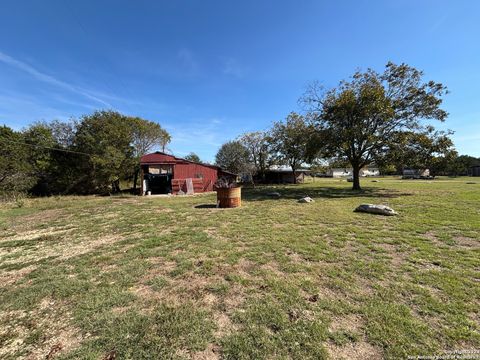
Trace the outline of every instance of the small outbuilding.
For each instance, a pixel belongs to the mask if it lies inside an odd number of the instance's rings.
[[[218,166],[207,164],[194,162],[161,152],[156,152],[142,156],[140,161],[141,169],[141,194],[144,195],[148,193],[155,194],[178,194],[180,193],[189,194],[213,191],[214,185],[218,178],[225,177],[232,179],[236,179],[237,175],[223,170]]]
[[[476,176],[476,177],[480,176],[480,166],[478,165],[476,166],[472,166],[469,171],[469,175],[472,176]]]
[[[353,172],[353,169],[349,168],[331,168],[327,170],[327,177],[345,177],[352,176]]]
[[[402,174],[402,178],[405,179],[427,179],[431,178],[429,169],[404,169]]]
[[[327,170],[327,177],[335,177],[333,178],[348,177],[353,176],[353,168],[331,168]],[[380,175],[380,172],[378,168],[374,167],[365,167],[360,170],[359,174],[361,177],[378,176]]]
[[[296,183],[303,183],[306,175],[309,175],[311,171],[306,169],[299,169],[295,171],[295,177],[291,167],[286,167],[280,166],[278,167],[272,167],[265,172],[265,176],[264,181],[265,183],[278,184],[282,184],[295,183],[294,179],[296,178]]]

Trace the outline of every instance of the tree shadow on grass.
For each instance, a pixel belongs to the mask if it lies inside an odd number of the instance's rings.
[[[218,205],[214,204],[201,204],[193,206],[195,207],[193,208],[197,209],[208,209],[221,210],[219,211],[226,210],[232,210],[237,209],[240,207],[226,208],[221,208],[216,206]]]
[[[217,205],[215,204],[202,204],[194,206],[194,208],[199,209],[217,209]]]
[[[298,187],[294,186],[283,186],[255,188],[246,188],[242,189],[242,199],[249,201],[259,201],[272,200],[276,199],[269,194],[273,192],[277,192],[281,195],[278,199],[299,199],[303,197],[308,196],[315,199],[323,198],[327,199],[344,198],[396,198],[406,196],[410,196],[413,194],[391,189],[377,188],[364,188],[360,191],[355,191],[349,188],[327,187]]]

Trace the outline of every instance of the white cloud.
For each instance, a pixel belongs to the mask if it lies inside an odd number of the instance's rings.
[[[16,68],[25,72],[29,74],[38,80],[61,88],[83,96],[89,99],[97,102],[101,104],[110,108],[114,107],[109,103],[96,96],[91,92],[82,88],[75,86],[63,81],[56,78],[52,76],[39,71],[33,67],[6,54],[0,51],[0,61],[8,65]]]
[[[240,78],[244,77],[247,71],[247,69],[239,63],[236,59],[232,58],[227,58],[224,62],[223,70],[222,70],[224,74],[233,76],[239,78]]]

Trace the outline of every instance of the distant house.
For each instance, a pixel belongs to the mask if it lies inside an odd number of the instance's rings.
[[[265,172],[265,177],[264,182],[268,183],[281,184],[294,183],[294,175],[291,167],[283,166],[273,166]],[[296,183],[303,183],[305,179],[305,175],[309,175],[311,171],[306,169],[298,169],[295,173],[296,179]]]
[[[219,167],[214,165],[193,162],[161,152],[156,152],[142,156],[140,161],[141,169],[141,192],[144,196],[148,191],[152,194],[162,194],[195,193],[213,191],[213,186],[218,178],[223,177],[236,178],[236,175],[223,170]]]
[[[380,175],[380,171],[379,169],[374,167],[370,168],[371,167],[367,167],[360,170],[360,176],[366,177],[373,176],[378,176]]]
[[[327,171],[327,176],[330,177],[345,177],[352,176],[353,172],[353,169],[351,168],[332,168]]]
[[[336,178],[343,177],[348,177],[353,176],[353,169],[351,168],[332,168],[327,171],[327,176]],[[379,176],[380,172],[378,168],[370,167],[365,167],[360,170],[360,176],[364,177],[371,176]]]
[[[469,175],[472,176],[480,176],[480,165],[475,165],[477,166],[472,166],[469,170]]]
[[[430,178],[430,170],[428,169],[404,169],[403,171],[402,178],[405,179],[423,179]]]

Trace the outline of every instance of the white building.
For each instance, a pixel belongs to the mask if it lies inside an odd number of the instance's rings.
[[[330,177],[348,177],[353,175],[353,170],[350,168],[332,168],[327,171],[327,176]]]
[[[416,179],[429,178],[430,176],[430,170],[428,169],[404,169],[403,172],[403,178],[406,179]]]
[[[366,177],[373,176],[379,176],[380,174],[380,172],[378,168],[368,168],[368,167],[360,170],[360,176]]]
[[[332,168],[327,171],[327,176],[330,177],[336,177],[334,178],[343,177],[348,177],[353,176],[353,169],[351,168]],[[371,168],[365,167],[360,170],[360,177],[379,176],[380,172],[378,168]]]

